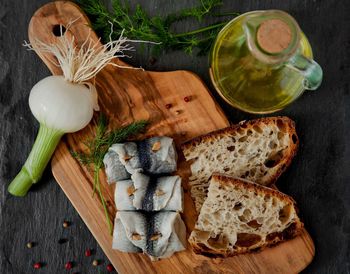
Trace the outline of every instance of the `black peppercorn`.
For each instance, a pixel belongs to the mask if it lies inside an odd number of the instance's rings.
[[[69,241],[67,240],[69,239],[62,238],[58,240],[58,244],[63,244]]]

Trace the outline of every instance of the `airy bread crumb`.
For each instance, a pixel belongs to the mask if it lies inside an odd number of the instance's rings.
[[[223,129],[208,134],[194,139],[182,145],[182,149],[186,160],[191,162],[191,166],[192,176],[190,177],[191,195],[195,202],[197,212],[199,212],[207,194],[209,177],[215,172],[223,173],[234,176],[247,179],[262,185],[269,185],[275,182],[280,175],[289,165],[297,150],[298,144],[298,139],[293,121],[287,117],[272,117],[253,120],[245,122]]]
[[[236,178],[218,174],[214,174],[210,181],[208,196],[201,209],[196,225],[189,238],[189,241],[195,253],[201,254],[214,257],[218,256],[223,257],[232,256],[238,254],[260,250],[265,247],[294,237],[300,233],[303,226],[297,215],[297,211],[294,200],[290,197],[276,190],[262,186],[246,180]]]

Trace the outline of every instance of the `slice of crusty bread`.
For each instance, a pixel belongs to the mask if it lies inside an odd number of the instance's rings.
[[[293,121],[287,117],[270,117],[247,121],[208,134],[194,139],[183,144],[182,148],[184,155],[187,160],[192,162],[191,166],[192,176],[190,177],[191,195],[195,202],[197,213],[199,211],[206,197],[208,185],[208,181],[213,172],[218,172],[250,180],[262,185],[269,185],[275,182],[280,175],[289,165],[297,150],[298,144],[298,138],[295,129],[295,125]]]
[[[277,190],[262,186],[246,180],[218,174],[214,174],[210,181],[208,196],[203,205],[195,227],[190,236],[189,241],[195,253],[213,257],[226,257],[249,252],[258,251],[266,247],[294,237],[300,233],[303,226],[297,215],[297,210],[293,199]]]

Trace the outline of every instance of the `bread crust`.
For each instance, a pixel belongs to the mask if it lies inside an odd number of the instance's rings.
[[[266,247],[272,247],[278,244],[294,238],[300,235],[304,226],[301,221],[293,223],[284,230],[285,231],[274,233],[274,238],[266,242],[262,245],[257,248],[252,249],[246,248],[241,248],[238,250],[230,252],[229,250],[223,250],[219,253],[217,250],[211,249],[207,246],[201,243],[193,241],[190,237],[188,240],[191,246],[194,253],[208,257],[213,258],[225,258],[235,256],[240,254],[249,253],[255,253],[263,251]]]
[[[295,205],[296,207],[296,203],[294,199],[290,196],[279,191],[279,190],[264,186],[253,182],[246,179],[239,178],[234,176],[231,176],[220,173],[213,173],[211,179],[217,181],[218,183],[224,187],[228,185],[232,185],[233,186],[237,185],[242,187],[243,188],[252,190],[259,193],[266,194],[277,197],[283,201],[292,203],[294,207]]]
[[[235,250],[223,250],[212,249],[203,243],[194,241],[195,238],[191,237],[188,240],[194,252],[198,254],[213,258],[217,257],[221,257],[223,258],[245,253],[259,252],[266,248],[266,247],[273,246],[281,242],[283,242],[296,237],[301,234],[304,224],[298,218],[286,228],[283,231],[270,233],[267,237],[265,243],[256,248],[251,249],[250,247],[239,247]],[[269,188],[244,179],[239,178],[218,173],[214,173],[211,178],[211,180],[214,180],[218,183],[223,187],[232,187],[236,186],[247,189],[251,190],[258,194],[268,194],[281,200],[288,204],[292,205],[296,213],[298,212],[296,205],[296,203],[293,198],[275,189]]]
[[[299,145],[299,139],[296,132],[295,126],[295,122],[288,117],[284,116],[278,116],[274,117],[266,117],[247,121],[243,121],[239,123],[226,128],[220,129],[207,134],[192,139],[182,144],[181,148],[186,156],[186,151],[194,147],[203,142],[209,142],[213,140],[219,136],[224,136],[235,133],[240,129],[250,129],[254,127],[254,126],[269,125],[271,124],[283,126],[285,132],[289,134],[290,143],[287,149],[283,152],[283,157],[277,164],[278,168],[274,171],[276,172],[271,176],[269,181],[264,184],[268,186],[275,183],[282,173],[288,168],[297,152]]]

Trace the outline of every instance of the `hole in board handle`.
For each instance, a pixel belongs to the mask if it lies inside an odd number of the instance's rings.
[[[62,25],[56,24],[58,25],[54,25],[52,30],[53,34],[57,37],[59,37],[63,36],[66,31],[66,28]]]

